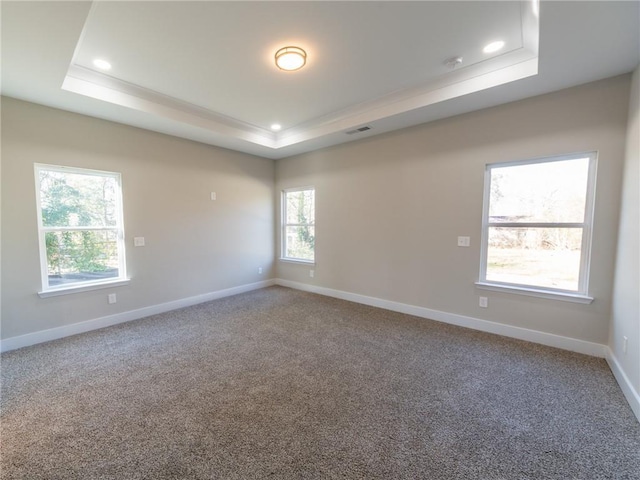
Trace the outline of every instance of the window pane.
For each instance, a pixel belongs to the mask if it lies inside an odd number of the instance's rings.
[[[45,236],[47,260],[47,269],[49,286],[91,281],[97,281],[110,278],[117,278],[119,274],[117,243],[117,232],[109,230],[103,231],[80,231],[46,232]]]
[[[580,223],[584,221],[589,163],[589,157],[579,159],[491,168],[490,202],[489,222],[563,222]]]
[[[315,220],[314,190],[302,190],[304,191],[287,192],[285,196],[286,198],[286,224],[314,224]]]
[[[313,226],[306,226],[302,227],[285,227],[285,257],[314,261],[315,230]]]
[[[578,291],[579,285],[580,259],[583,228],[518,228],[490,227],[489,234],[486,280],[533,286]]]
[[[115,227],[117,220],[116,211],[117,207],[116,196],[118,189],[117,181],[114,177],[54,171],[41,169],[40,174],[40,190],[42,225],[48,227],[69,226],[73,227],[80,226],[102,226]]]

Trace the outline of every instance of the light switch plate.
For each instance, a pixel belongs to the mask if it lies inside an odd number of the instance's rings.
[[[461,247],[469,247],[470,245],[470,237],[468,236],[458,236],[458,241],[457,245]]]
[[[142,247],[145,246],[145,238],[143,237],[134,237],[134,246],[138,247]]]

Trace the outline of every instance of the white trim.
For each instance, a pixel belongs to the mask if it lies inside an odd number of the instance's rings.
[[[282,190],[280,199],[281,203],[281,209],[280,213],[281,217],[280,242],[280,261],[285,261],[295,263],[315,264],[315,247],[313,253],[314,258],[310,260],[301,258],[286,256],[287,246],[287,227],[313,227],[315,237],[315,205],[316,191],[315,186],[304,186],[302,187],[298,187],[286,188]],[[295,224],[287,223],[287,195],[290,193],[306,192],[309,191],[313,193],[313,211],[314,221],[311,223],[302,224],[296,223]]]
[[[120,172],[115,172],[51,164],[34,163],[34,171],[39,244],[41,275],[41,281],[42,291],[37,294],[42,298],[67,293],[75,293],[70,290],[84,291],[84,287],[95,285],[99,288],[107,282],[101,280],[84,282],[76,288],[71,286],[65,287],[50,286],[48,274],[48,260],[46,248],[46,233],[61,231],[113,231],[116,235],[116,244],[118,259],[118,277],[108,280],[112,283],[119,282],[128,282],[126,266],[126,257],[124,235],[123,196],[122,176]],[[50,227],[45,227],[42,220],[41,175],[43,171],[59,172],[65,174],[73,174],[106,178],[112,178],[116,183],[117,187],[115,193],[115,205],[116,225],[108,227],[92,227],[86,226],[68,227],[64,226]],[[47,295],[50,291],[53,295]]]
[[[611,350],[608,346],[585,341],[464,316],[342,291],[280,279],[272,279],[239,286],[147,307],[64,326],[0,340],[0,352],[5,352],[110,326],[147,317],[153,315],[267,287],[277,285],[328,296],[464,327],[528,341],[598,357],[605,358],[633,412],[640,422],[640,394],[636,391]]]
[[[43,298],[72,294],[101,289],[117,287],[128,285],[130,283],[130,279],[120,280],[122,279],[115,279],[115,280],[98,283],[93,282],[89,284],[84,283],[80,284],[72,284],[55,289],[38,292],[38,297]]]
[[[74,231],[118,231],[117,226],[113,227],[106,227],[98,226],[94,227],[90,226],[76,226],[72,227],[42,227],[42,232],[55,232],[60,231],[62,232],[69,231],[73,232]]]
[[[142,318],[161,313],[210,301],[275,285],[274,279],[262,281],[230,288],[150,306],[63,326],[9,338],[0,341],[0,352],[4,352],[70,336]]]
[[[305,191],[310,190],[315,190],[315,186],[313,185],[306,185],[304,186],[286,188],[282,189],[283,194],[284,193],[292,193]]]
[[[586,341],[499,323],[461,315],[431,309],[337,290],[281,279],[275,279],[275,283],[278,285],[350,301],[446,323],[513,338],[602,358],[606,356],[606,345]]]
[[[539,290],[534,288],[524,287],[519,287],[512,284],[502,284],[487,282],[476,282],[475,286],[480,289],[504,293],[512,293],[529,296],[583,304],[591,304],[595,298],[592,297],[568,292],[545,290]]]
[[[549,156],[523,160],[518,160],[494,163],[485,165],[484,180],[483,203],[479,281],[475,284],[496,287],[503,286],[512,288],[514,293],[550,298],[563,299],[558,296],[546,296],[541,293],[546,292],[565,296],[567,301],[573,301],[579,303],[591,303],[594,299],[588,296],[591,249],[591,244],[595,206],[595,194],[598,151],[590,151]],[[489,222],[489,216],[491,193],[491,174],[494,169],[577,160],[588,159],[586,193],[583,222]],[[552,288],[542,286],[532,285],[528,288],[517,284],[502,282],[497,285],[487,279],[488,247],[489,228],[579,228],[583,229],[581,248],[578,288],[575,294]],[[509,291],[508,288],[503,288],[502,291]],[[535,294],[525,292],[536,292]]]
[[[216,135],[233,138],[264,147],[271,151],[342,132],[383,119],[472,93],[532,76],[538,74],[539,38],[539,17],[536,3],[528,4],[523,3],[520,10],[521,44],[511,50],[433,79],[427,82],[408,89],[402,89],[365,102],[312,119],[277,133],[262,128],[119,79],[107,74],[83,67],[78,64],[78,57],[89,24],[98,2],[94,2],[85,22],[70,65],[63,82],[62,89],[204,129]]]
[[[634,387],[615,356],[613,352],[610,348],[607,348],[606,356],[606,360],[615,378],[638,421],[640,422],[640,393]]]
[[[270,131],[201,107],[119,79],[107,74],[91,70],[76,64],[71,64],[68,70],[61,87],[64,90],[169,119],[204,129],[220,135],[229,136],[271,149],[276,147],[276,134]]]
[[[281,262],[296,264],[300,264],[308,266],[309,265],[315,265],[315,261],[291,258],[281,258],[277,259]]]

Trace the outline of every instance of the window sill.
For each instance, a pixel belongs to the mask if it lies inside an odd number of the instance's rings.
[[[113,281],[109,281],[101,283],[96,283],[88,285],[84,285],[72,286],[38,292],[38,297],[43,298],[72,294],[101,289],[111,288],[128,285],[130,283],[130,279],[123,280],[119,279]]]
[[[287,263],[299,264],[308,265],[315,265],[315,261],[306,260],[302,259],[282,258],[279,258],[279,261]]]
[[[589,296],[563,292],[555,292],[530,288],[513,286],[509,286],[487,282],[476,282],[475,284],[478,289],[487,290],[505,293],[511,293],[535,297],[584,304],[591,304],[595,298]]]

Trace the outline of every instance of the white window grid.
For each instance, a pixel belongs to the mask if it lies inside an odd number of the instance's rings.
[[[287,204],[286,199],[288,193],[292,193],[304,191],[314,191],[314,209],[315,207],[315,186],[306,186],[300,187],[290,188],[282,190],[281,199],[281,216],[282,220],[281,225],[281,260],[304,263],[313,264],[315,263],[315,250],[314,253],[314,260],[310,260],[293,257],[288,257],[286,254],[288,240],[286,231],[288,227],[312,226],[315,227],[315,211],[314,214],[314,222],[304,223],[305,224],[297,223],[287,223]]]
[[[38,229],[41,275],[42,293],[79,289],[90,286],[122,281],[127,280],[125,252],[122,189],[121,173],[56,165],[41,164],[37,163],[34,166],[35,174]],[[40,171],[50,171],[71,174],[92,175],[102,177],[114,178],[118,187],[115,193],[115,205],[116,227],[111,227],[98,226],[48,227],[43,226],[41,205]],[[118,261],[118,277],[101,280],[91,280],[51,287],[49,283],[46,244],[46,232],[62,232],[64,231],[111,231],[116,232]]]
[[[596,175],[597,167],[597,152],[593,151],[516,161],[488,164],[485,169],[482,223],[481,258],[478,286],[490,286],[512,288],[517,290],[542,293],[563,294],[583,296],[587,298],[588,294],[590,266],[593,218],[594,214]],[[491,184],[491,171],[496,168],[573,160],[587,158],[589,159],[584,219],[583,222],[489,222],[489,215]],[[546,287],[487,280],[488,239],[490,227],[541,228],[581,228],[583,232],[581,247],[580,267],[577,291]]]

